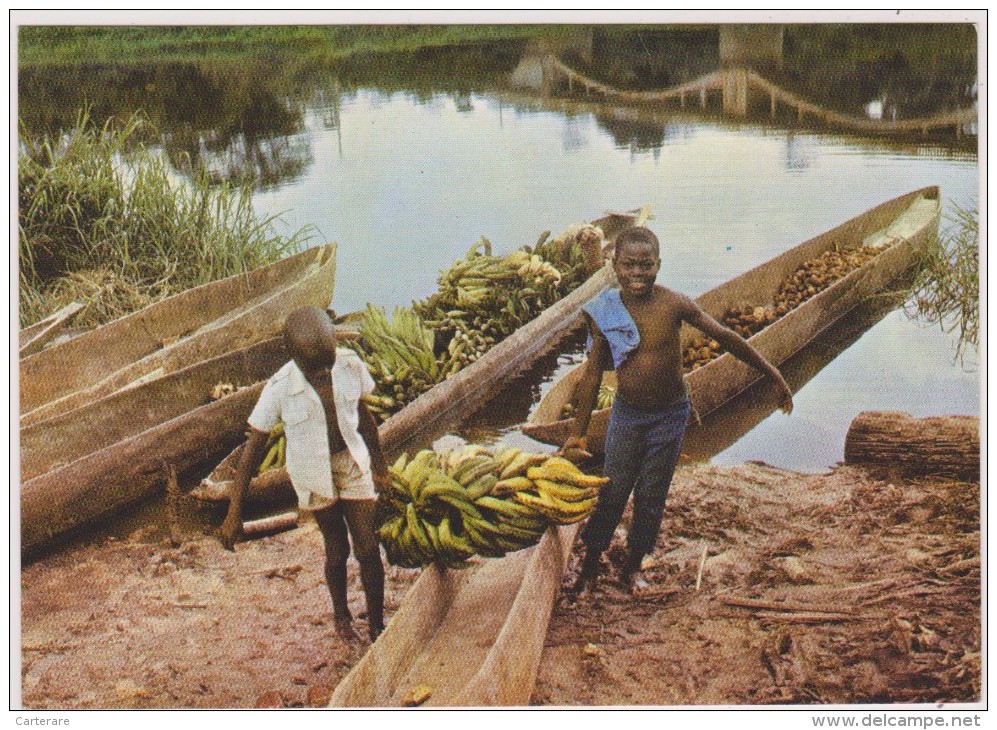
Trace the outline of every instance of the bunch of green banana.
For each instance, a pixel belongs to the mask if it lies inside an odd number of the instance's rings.
[[[270,432],[266,445],[267,453],[259,467],[257,473],[260,474],[272,468],[278,468],[284,466],[286,461],[286,436],[284,430],[284,425],[282,421],[278,420]]]
[[[496,288],[501,285],[513,283],[516,273],[504,264],[502,260],[492,255],[491,242],[483,236],[467,253],[465,257],[454,262],[449,268],[441,273],[439,280],[439,291],[444,301],[461,308],[478,306],[493,298]],[[484,253],[478,253],[481,248]]]
[[[360,326],[360,340],[363,351],[372,355],[396,372],[406,367],[423,374],[430,380],[436,380],[438,369],[434,352],[434,335],[431,329],[423,326],[419,316],[409,307],[395,307],[391,323],[387,318],[384,309],[368,304]]]
[[[423,325],[418,314],[410,308],[396,306],[390,323],[383,309],[368,304],[360,325],[360,337],[347,343],[355,349],[364,361],[377,385],[375,392],[365,397],[365,401],[375,417],[382,421],[440,381],[442,376],[434,351],[435,336],[432,329]]]
[[[605,480],[585,475],[564,459],[507,448],[492,452],[481,446],[472,445],[442,455],[430,450],[419,451],[410,461],[404,455],[390,468],[391,488],[384,500],[389,506],[379,532],[390,562],[406,567],[416,567],[438,562],[453,568],[463,567],[474,554],[495,557],[536,544],[550,523],[565,524],[585,518],[594,506],[598,488]],[[540,469],[533,478],[527,473],[532,469]]]
[[[491,242],[483,236],[464,256],[439,275],[439,291],[407,308],[396,308],[390,323],[383,309],[368,306],[360,326],[360,338],[348,343],[360,353],[377,384],[376,391],[364,399],[377,420],[383,421],[437,383],[461,370],[583,282],[586,277],[584,258],[577,244],[566,250],[548,241],[550,234],[548,230],[538,240],[533,251],[528,245],[503,257],[493,256]]]
[[[601,410],[611,408],[615,399],[616,393],[616,389],[612,386],[602,383],[599,388],[595,408],[597,410]],[[560,416],[563,419],[574,417],[576,412],[576,407],[573,401],[568,401],[562,408]]]
[[[457,372],[476,360],[487,351],[498,341],[502,339],[499,332],[494,329],[487,321],[483,326],[473,327],[462,321],[457,321],[455,325],[454,333],[450,340],[445,358],[440,364],[445,378]]]

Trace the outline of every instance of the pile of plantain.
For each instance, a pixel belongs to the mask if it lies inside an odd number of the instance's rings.
[[[779,288],[773,306],[742,305],[728,308],[721,317],[722,323],[746,339],[759,332],[789,312],[876,256],[884,250],[887,246],[865,246],[844,251],[830,250],[816,258],[803,263]],[[710,362],[721,355],[720,345],[715,341],[696,334],[690,341],[683,353],[684,372],[689,372]]]
[[[390,563],[404,567],[421,567],[436,562],[451,568],[463,568],[472,556],[497,557],[536,544],[550,525],[572,524],[588,517],[598,500],[598,491],[609,479],[584,474],[574,463],[560,457],[522,452],[516,448],[505,448],[494,451],[474,444],[445,453],[424,449],[410,459],[404,454],[389,468],[391,488],[380,500],[380,536]]]
[[[439,276],[437,292],[409,307],[396,307],[389,322],[384,310],[368,305],[360,326],[360,337],[345,344],[356,349],[368,367],[378,387],[365,400],[377,419],[382,422],[433,386],[461,370],[583,282],[586,277],[584,256],[579,245],[561,246],[549,241],[549,232],[545,232],[534,249],[524,247],[502,257],[493,255],[491,243],[484,237]]]
[[[437,331],[440,341],[446,343],[446,353],[442,352],[444,377],[450,376],[477,359],[494,345],[534,318],[585,280],[584,258],[577,244],[566,251],[545,244],[550,232],[545,232],[534,251],[525,246],[503,257],[493,256],[490,242],[484,237],[469,250],[465,258],[456,261],[440,275],[438,292],[414,305],[416,311],[427,325]]]

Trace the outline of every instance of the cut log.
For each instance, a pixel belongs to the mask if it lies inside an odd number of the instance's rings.
[[[288,530],[295,529],[298,525],[298,511],[291,511],[273,516],[256,520],[244,522],[242,526],[243,535],[246,539],[261,537]]]
[[[904,412],[883,412],[867,411],[859,414],[852,422],[845,440],[845,462],[852,464],[875,464],[897,469],[906,476],[938,476],[977,482],[980,478],[980,437],[979,418],[970,416],[942,416],[916,419]]]

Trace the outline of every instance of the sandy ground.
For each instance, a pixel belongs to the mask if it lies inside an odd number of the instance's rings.
[[[615,572],[622,556],[622,532],[606,557],[606,574],[591,596],[575,602],[562,597],[554,611],[531,704],[539,705],[735,705],[853,703],[963,702],[981,700],[980,486],[968,483],[907,481],[843,466],[825,475],[801,475],[749,463],[732,469],[700,466],[680,470],[673,486],[664,526],[648,571],[654,585],[650,593],[637,599],[623,591]],[[172,548],[156,527],[127,539],[77,548],[36,561],[22,571],[22,701],[26,708],[186,708],[326,705],[333,689],[365,652],[366,644],[346,644],[335,635],[321,567],[321,538],[314,525],[240,546],[230,554],[209,537],[192,537]],[[385,605],[389,619],[419,571],[388,568]],[[363,597],[355,565],[351,559],[350,596],[358,630],[364,634]]]

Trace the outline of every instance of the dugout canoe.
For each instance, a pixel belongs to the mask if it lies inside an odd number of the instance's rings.
[[[34,324],[19,330],[19,358],[23,358],[41,351],[48,343],[58,336],[62,329],[70,323],[86,306],[81,303],[74,301],[54,313]]]
[[[334,691],[329,707],[390,707],[403,705],[406,694],[421,685],[432,691],[424,706],[528,706],[536,678],[548,625],[578,525],[548,529],[538,544],[500,559],[476,559],[471,567],[456,572],[433,564],[422,572],[388,623],[386,629]]]
[[[381,424],[379,434],[385,454],[395,454],[440,435],[464,420],[501,390],[502,386],[582,326],[581,307],[616,278],[611,266],[603,265],[580,286],[453,376],[432,388]],[[228,500],[229,483],[234,476],[241,445],[221,462],[217,468],[189,494],[193,497],[207,502]],[[591,222],[602,229],[608,245],[612,245],[620,232],[648,220],[651,211],[646,208],[625,213],[610,213]],[[290,484],[285,469],[270,469],[253,480],[248,493],[255,497],[290,489]]]
[[[122,389],[86,406],[21,429],[21,546],[25,553],[61,534],[147,498],[159,491],[165,482],[164,465],[169,464],[181,473],[226,452],[243,438],[246,420],[266,381],[288,358],[282,337],[275,337],[165,375],[135,388]],[[243,387],[231,394],[213,401],[212,391],[219,382]]]
[[[335,243],[309,249],[265,267],[203,285],[168,298],[77,337],[52,346],[20,361],[20,398],[21,426],[27,426],[66,412],[140,381],[178,370],[276,335],[287,312],[300,305],[327,306],[331,300],[335,275]]]
[[[916,263],[919,248],[937,234],[940,212],[939,188],[927,187],[890,200],[810,240],[699,296],[696,303],[718,320],[729,306],[771,306],[780,284],[805,262],[833,249],[844,250],[866,245],[892,244],[884,251],[750,338],[749,342],[772,363],[779,366],[866,299],[882,289]],[[685,376],[693,404],[703,418],[762,378],[761,373],[727,353]],[[571,434],[573,419],[561,419],[562,408],[571,401],[582,369],[581,364],[568,372],[546,395],[522,433],[545,444],[562,445]],[[602,453],[610,410],[594,411],[588,431],[589,451]],[[683,350],[696,331],[685,324],[682,333]],[[603,382],[615,386],[615,375],[607,372]]]

